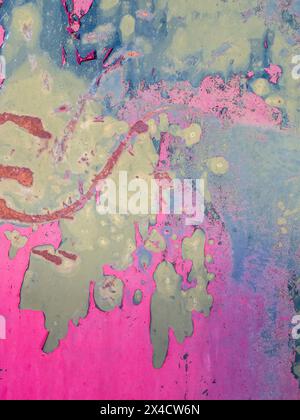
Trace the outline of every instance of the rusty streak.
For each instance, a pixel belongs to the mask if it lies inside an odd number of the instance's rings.
[[[33,184],[33,173],[30,169],[26,168],[22,168],[13,166],[6,166],[0,165],[0,179],[9,179],[17,181],[20,185],[27,187],[31,187]]]
[[[43,139],[48,139],[52,138],[52,134],[46,131],[45,132],[41,119],[34,117],[14,114],[5,112],[5,113],[0,114],[0,126],[8,122],[11,122],[16,125],[23,129],[34,136]]]
[[[68,219],[72,218],[74,214],[83,208],[86,204],[94,196],[97,185],[100,181],[105,180],[112,172],[115,166],[119,160],[122,154],[126,149],[131,139],[134,135],[139,134],[148,130],[148,126],[142,121],[139,121],[132,126],[125,140],[122,141],[114,152],[110,157],[104,167],[97,176],[96,175],[87,193],[74,203],[69,206],[54,212],[43,215],[29,215],[25,213],[19,212],[8,207],[4,199],[0,199],[0,219],[5,220],[15,221],[28,224],[39,224],[57,221],[63,219]]]
[[[46,260],[53,263],[58,266],[62,264],[62,259],[59,257],[49,253],[50,252],[46,251],[47,250],[41,251],[33,249],[32,252],[34,254],[40,256]]]

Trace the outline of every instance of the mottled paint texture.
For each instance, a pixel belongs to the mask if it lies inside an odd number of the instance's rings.
[[[0,1],[0,47],[5,69],[0,81],[0,315],[7,319],[7,340],[0,340],[0,399],[300,399],[300,340],[292,339],[292,318],[300,312],[300,270],[299,105],[300,83],[293,76],[293,57],[300,54],[300,9],[298,0],[229,0],[225,2],[200,0],[39,0]],[[118,183],[120,173],[127,171],[128,179],[159,180],[203,179],[205,184],[205,217],[203,223],[188,226],[185,215],[101,215],[97,209],[108,177]]]

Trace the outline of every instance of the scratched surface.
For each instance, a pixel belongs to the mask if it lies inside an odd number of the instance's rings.
[[[0,224],[0,399],[300,399],[300,342],[293,334],[292,318],[300,314],[300,188],[299,184],[300,142],[299,97],[300,89],[300,4],[298,0],[235,0],[221,1],[191,0],[57,0],[13,1],[0,0]],[[126,171],[130,179],[156,180],[167,179],[205,179],[205,219],[200,225],[187,225],[184,215],[99,215],[98,207],[103,191],[103,180],[119,181],[119,173]]]

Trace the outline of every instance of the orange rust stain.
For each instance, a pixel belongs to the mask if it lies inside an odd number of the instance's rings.
[[[148,129],[148,125],[141,120],[132,126],[126,138],[121,142],[117,148],[112,154],[101,171],[96,175],[87,193],[71,205],[50,213],[45,214],[31,215],[9,208],[5,200],[0,198],[0,219],[29,224],[40,224],[58,221],[62,219],[73,219],[75,213],[81,210],[94,196],[96,192],[96,188],[99,182],[106,179],[112,173],[115,166],[123,153],[128,147],[133,136],[146,132]]]
[[[43,251],[39,251],[34,249],[32,250],[33,254],[43,257],[44,259],[53,263],[58,266],[62,264],[62,259],[59,257],[49,253],[49,252],[45,250]]]
[[[111,156],[102,170],[95,178],[88,192],[70,206],[61,209],[52,213],[36,215],[29,215],[25,213],[14,210],[8,207],[4,199],[0,199],[0,219],[4,220],[8,220],[31,224],[38,223],[38,224],[51,222],[63,219],[68,219],[72,218],[74,214],[83,208],[86,204],[95,194],[97,185],[99,181],[104,180],[112,173],[113,169],[123,152],[127,147],[128,142],[134,133],[130,133],[126,140],[122,142]]]
[[[129,57],[136,58],[141,56],[141,54],[139,52],[135,51],[129,51],[127,54]]]
[[[10,113],[4,113],[0,114],[0,126],[8,122],[11,122],[16,125],[23,129],[34,136],[43,139],[48,139],[52,138],[52,135],[44,129],[41,119],[34,117],[30,116],[18,115]]]
[[[77,255],[69,253],[69,252],[64,251],[60,250],[59,253],[61,255],[68,259],[73,260],[71,261],[76,261],[78,257],[77,256]]]
[[[26,187],[31,187],[33,184],[33,173],[30,169],[11,166],[6,166],[0,165],[0,180],[3,179],[9,179],[17,181],[20,184]]]

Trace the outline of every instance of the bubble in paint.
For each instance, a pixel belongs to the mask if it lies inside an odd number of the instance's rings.
[[[130,15],[127,15],[123,17],[123,18],[120,25],[120,28],[122,35],[123,40],[126,40],[131,37],[130,36],[134,34],[135,30],[135,21],[134,17]]]
[[[133,299],[133,303],[136,305],[140,305],[143,299],[143,292],[139,289],[137,289],[134,294]]]
[[[229,164],[227,160],[223,157],[216,157],[209,159],[207,164],[211,172],[215,174],[216,175],[220,175],[218,176],[224,175],[228,172],[229,168]]]
[[[195,144],[199,143],[200,140],[202,135],[202,129],[200,125],[198,124],[192,124],[191,126],[184,130],[182,135],[185,141],[187,146],[190,147],[194,146]]]
[[[207,255],[206,258],[206,262],[208,263],[212,263],[213,261],[213,257],[211,255]]]
[[[270,92],[270,88],[269,84],[267,80],[262,78],[258,78],[260,79],[255,80],[252,85],[252,90],[253,88],[254,93],[260,96],[265,96],[269,94]]]
[[[211,282],[215,280],[216,276],[214,273],[208,273],[207,277],[209,282]]]

